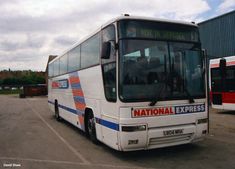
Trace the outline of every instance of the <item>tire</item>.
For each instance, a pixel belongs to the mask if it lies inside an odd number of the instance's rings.
[[[59,113],[58,103],[59,102],[55,101],[55,117],[57,121],[61,121],[61,119]]]
[[[98,142],[96,135],[95,120],[93,113],[89,112],[87,120],[87,132],[90,139],[93,143],[97,144]]]

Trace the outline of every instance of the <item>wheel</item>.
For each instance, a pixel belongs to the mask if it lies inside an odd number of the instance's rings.
[[[61,119],[59,113],[58,103],[59,102],[55,101],[55,117],[57,121],[60,121]]]
[[[96,135],[95,120],[93,113],[89,113],[88,115],[87,122],[87,126],[88,134],[90,138],[93,143],[97,143],[98,141]]]

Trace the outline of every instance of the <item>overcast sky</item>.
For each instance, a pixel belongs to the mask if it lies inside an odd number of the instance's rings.
[[[39,70],[45,70],[47,60],[49,55],[59,55],[65,50],[76,42],[96,29],[108,20],[126,13],[139,16],[146,16],[179,20],[200,22],[235,9],[235,0],[0,0],[0,70],[5,69],[20,70],[24,69]]]

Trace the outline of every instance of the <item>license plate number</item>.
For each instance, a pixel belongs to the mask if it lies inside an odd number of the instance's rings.
[[[178,135],[183,134],[183,129],[178,129],[174,130],[169,130],[163,131],[163,135],[166,136]]]

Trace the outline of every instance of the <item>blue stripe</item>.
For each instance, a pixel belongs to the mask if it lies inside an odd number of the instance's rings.
[[[57,106],[60,106],[58,107],[68,111],[69,112],[73,113],[74,114],[78,114],[77,111],[77,110],[64,106],[60,104]],[[48,103],[53,104],[54,106],[54,102],[48,100]]]
[[[72,90],[73,89],[81,89],[81,87],[80,83],[72,83],[74,84],[71,83]]]
[[[77,114],[77,111],[74,109],[72,109],[70,108],[59,104],[59,107],[70,112],[74,114]]]
[[[119,131],[119,124],[105,120],[98,118],[96,118],[96,122],[104,126],[114,130]]]
[[[84,116],[84,111],[78,110],[79,109],[76,110],[78,115]]]
[[[48,100],[48,104],[49,103],[54,105],[54,102]]]
[[[85,102],[84,97],[76,96],[73,97],[75,102],[83,103],[84,105]]]
[[[98,118],[96,118],[96,123],[97,123],[106,127],[114,130],[119,131],[119,124],[105,120]],[[70,108],[59,104],[59,107],[63,109],[68,111],[69,112],[80,115],[84,115],[84,111],[81,111]],[[54,102],[48,100],[48,104],[49,103],[54,105]]]

